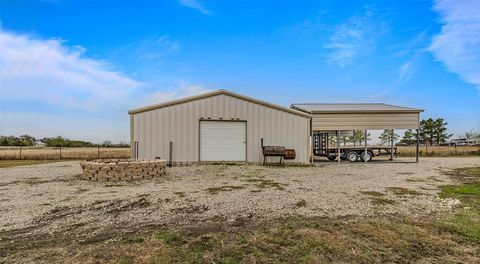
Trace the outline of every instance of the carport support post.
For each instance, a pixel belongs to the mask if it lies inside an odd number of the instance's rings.
[[[392,163],[394,159],[393,149],[394,151],[394,129],[392,129],[391,132],[391,159]]]
[[[420,142],[419,135],[419,129],[416,129],[416,161],[418,164],[419,160],[419,140]]]
[[[336,133],[337,137],[337,146],[338,156],[338,160],[339,164],[341,161],[341,157],[340,159],[341,154],[340,145],[340,132],[338,129]]]
[[[367,157],[366,159],[368,151],[367,144],[367,139],[368,133],[366,129],[365,131],[365,140],[364,138],[365,142],[365,151],[364,149],[365,157],[364,156],[365,162],[364,160],[365,164],[367,161]]]

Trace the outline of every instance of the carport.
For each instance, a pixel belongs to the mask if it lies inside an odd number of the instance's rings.
[[[311,129],[310,133],[311,137],[311,161],[313,162],[315,156],[320,156],[331,157],[335,155],[340,163],[342,154],[346,156],[351,154],[353,160],[355,153],[359,155],[362,160],[366,162],[370,161],[373,156],[374,148],[368,147],[367,136],[369,130],[390,130],[393,135],[395,129],[415,129],[417,134],[416,153],[416,162],[418,162],[419,154],[419,126],[420,114],[424,110],[401,106],[379,103],[357,104],[330,104],[308,103],[299,103],[297,104],[292,104],[290,108],[311,114]],[[365,134],[365,144],[364,148],[355,148],[341,149],[339,140],[338,139],[336,148],[328,148],[328,136],[334,134],[339,138],[339,136],[351,134],[354,130],[362,130]],[[394,161],[394,145],[393,136],[390,145],[390,150],[384,149],[390,152],[390,159]]]

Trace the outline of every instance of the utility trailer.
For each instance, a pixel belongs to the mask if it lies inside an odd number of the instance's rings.
[[[365,147],[353,147],[345,146],[340,148],[340,160],[349,160],[350,162],[354,162],[358,160],[370,162],[375,156],[387,155],[391,155],[392,151],[392,147],[387,147],[377,146],[367,147],[367,155],[365,155]],[[331,161],[336,160],[338,156],[338,148],[333,148],[329,147],[328,140],[328,133],[322,133],[313,135],[314,147],[313,152],[315,156],[319,156],[324,157]],[[393,157],[396,158],[398,157],[397,147],[393,147]]]

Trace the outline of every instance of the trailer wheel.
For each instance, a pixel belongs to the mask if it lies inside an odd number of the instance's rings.
[[[371,161],[372,157],[372,154],[368,151],[367,151],[365,156],[365,151],[363,151],[360,156],[361,160],[364,162],[366,161],[367,162]]]
[[[336,159],[336,155],[328,155],[327,158],[328,160],[333,161]]]
[[[358,154],[356,152],[352,151],[347,154],[347,158],[350,162],[354,162],[357,161],[358,157]]]

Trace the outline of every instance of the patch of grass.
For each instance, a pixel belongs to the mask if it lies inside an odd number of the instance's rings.
[[[461,168],[448,173],[459,184],[442,186],[441,189],[440,197],[457,199],[461,201],[464,208],[461,209],[452,216],[439,222],[439,226],[444,228],[449,231],[460,235],[463,239],[480,242],[480,167],[471,167],[467,168]]]
[[[361,194],[377,197],[381,197],[385,196],[385,194],[380,192],[374,191],[362,191],[359,193],[363,193]]]
[[[142,243],[145,241],[144,238],[137,236],[124,236],[126,237],[122,237],[121,242],[125,244]]]
[[[126,185],[121,184],[115,184],[111,183],[113,184],[105,184],[104,187],[122,187]]]
[[[183,192],[174,192],[174,194],[178,196],[180,198],[182,198],[186,196],[187,195]]]
[[[225,185],[227,186],[214,187],[208,188],[205,190],[211,194],[217,194],[221,192],[230,191],[241,189],[243,189],[246,187],[244,186],[237,186]]]
[[[117,259],[117,263],[120,264],[131,264],[135,263],[135,257],[131,255],[122,255]]]
[[[432,176],[428,177],[427,176],[427,180],[430,180],[436,182],[444,182],[444,181]]]
[[[397,195],[424,195],[424,194],[415,190],[410,189],[401,187],[389,187],[386,189],[392,192]]]
[[[202,240],[200,235],[184,234],[184,243],[166,243],[163,253],[170,255],[169,259],[177,263],[313,263],[393,263],[401,261],[405,263],[428,262],[467,262],[472,263],[479,259],[475,252],[466,250],[452,239],[447,233],[441,234],[433,231],[421,221],[417,222],[407,219],[395,217],[390,219],[377,218],[373,219],[359,219],[351,221],[346,221],[331,219],[307,218],[295,218],[270,224],[253,230],[249,228],[209,232],[209,240]],[[137,260],[141,258],[142,251],[138,252]]]
[[[405,180],[408,182],[425,182],[425,180],[421,179],[409,178]]]
[[[286,163],[286,168],[307,168],[314,167],[314,165],[309,163]]]
[[[480,197],[480,182],[478,183],[470,184],[456,185],[452,185],[442,186],[442,191],[441,196],[444,197],[451,197],[464,200],[479,199]]]
[[[79,194],[86,192],[87,192],[91,189],[85,188],[77,188],[76,193]]]
[[[273,180],[265,179],[251,178],[246,180],[246,181],[252,183],[258,188],[262,189],[269,188],[273,188],[277,190],[285,190],[284,186],[287,186],[287,184],[280,183]]]
[[[176,245],[181,243],[182,241],[181,237],[178,233],[167,230],[162,230],[154,235],[154,238],[162,241],[168,245]]]
[[[295,205],[297,207],[306,207],[307,204],[305,200],[301,199],[303,200],[298,201]]]
[[[376,197],[371,197],[371,202],[373,205],[380,206],[387,205],[391,205],[395,204],[395,201],[391,199]]]
[[[177,231],[165,229],[160,231],[152,231],[152,236],[146,236],[143,243],[125,243],[119,242],[107,243],[100,241],[67,247],[66,250],[75,250],[76,254],[60,254],[51,259],[48,263],[93,263],[97,262],[108,263],[116,262],[123,263],[214,263],[400,263],[479,263],[478,243],[467,241],[460,244],[456,235],[435,227],[429,219],[411,219],[396,215],[391,217],[357,218],[352,219],[310,218],[301,217],[277,220],[256,226],[247,226],[239,228],[203,228],[194,230]],[[17,251],[18,261],[27,256],[36,256],[45,252],[37,248],[31,249],[22,248],[22,252]],[[20,262],[7,259],[8,263]]]
[[[0,160],[0,168],[14,167],[17,166],[36,165],[41,164],[66,161],[64,160]]]
[[[250,170],[248,172],[242,175],[243,177],[250,178],[261,178],[261,175],[260,177],[262,170],[263,169],[259,169],[258,168]]]

